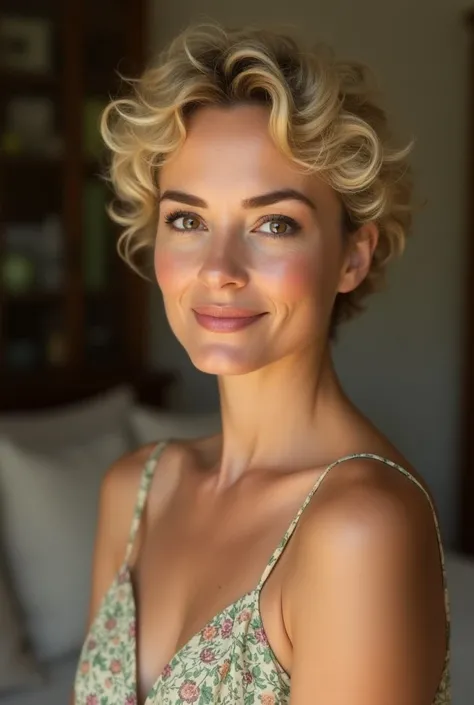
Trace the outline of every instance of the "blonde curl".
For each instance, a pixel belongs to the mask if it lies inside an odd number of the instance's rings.
[[[354,291],[338,295],[333,312],[332,334],[340,322],[349,319],[362,310],[365,297],[382,287],[387,263],[403,251],[411,223],[411,174],[407,158],[412,145],[398,147],[393,144],[386,114],[379,104],[369,70],[360,63],[338,61],[325,46],[306,51],[288,34],[254,28],[227,30],[216,24],[204,24],[188,28],[175,38],[138,80],[128,80],[131,90],[129,96],[114,100],[106,107],[101,120],[102,136],[111,153],[108,175],[117,198],[109,207],[110,217],[123,228],[118,243],[119,254],[136,270],[139,254],[153,247],[158,214],[159,170],[168,157],[178,149],[186,138],[188,116],[201,106],[223,106],[251,101],[269,106],[269,132],[280,150],[306,172],[318,174],[339,194],[345,213],[345,230],[349,235],[366,222],[376,222],[379,232],[379,239],[368,275]]]

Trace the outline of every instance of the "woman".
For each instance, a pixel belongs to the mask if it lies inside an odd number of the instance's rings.
[[[153,245],[155,272],[171,327],[197,369],[218,376],[223,434],[191,442],[170,442],[144,448],[118,461],[103,483],[94,568],[89,631],[81,657],[75,687],[75,705],[153,705],[186,703],[326,705],[425,705],[449,703],[449,619],[441,545],[435,511],[425,484],[393,445],[346,397],[332,364],[330,345],[339,324],[359,311],[364,298],[381,282],[388,259],[403,247],[410,220],[407,150],[392,146],[385,115],[371,95],[365,70],[357,65],[339,63],[323,52],[306,53],[289,37],[256,30],[229,31],[208,25],[190,29],[178,37],[136,84],[131,97],[111,103],[103,118],[103,135],[112,152],[111,177],[120,201],[111,212],[124,229],[120,245],[127,260]]]

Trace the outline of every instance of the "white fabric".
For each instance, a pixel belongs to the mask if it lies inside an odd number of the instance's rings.
[[[451,669],[453,705],[467,705],[474,702],[474,559],[447,552],[446,565],[451,608]]]
[[[220,413],[192,414],[187,414],[176,412],[159,411],[139,406],[133,406],[130,413],[130,423],[138,445],[143,445],[157,441],[172,439],[190,439],[214,434],[219,432],[221,427]]]
[[[25,447],[49,451],[51,449],[69,444],[77,444],[84,440],[114,431],[128,423],[128,414],[133,402],[133,391],[127,387],[119,387],[94,398],[52,410],[27,413],[4,414],[0,416],[0,436],[5,436]]]
[[[32,655],[26,652],[24,646],[20,618],[7,586],[4,576],[0,572],[0,693],[12,689],[16,689],[40,682],[41,679]]]
[[[113,462],[130,449],[127,436],[120,430],[93,437],[79,445],[53,449],[47,454],[24,449],[5,438],[0,438],[0,494],[3,506],[2,517],[3,539],[12,582],[24,613],[26,630],[32,642],[35,654],[41,660],[49,660],[67,653],[79,647],[83,638],[90,590],[91,559],[94,541],[100,484],[104,473]]]
[[[78,660],[78,655],[74,654],[65,659],[61,659],[51,664],[46,670],[46,678],[44,684],[33,689],[26,689],[20,692],[15,692],[0,695],[0,705],[66,705],[70,702],[75,674]]]

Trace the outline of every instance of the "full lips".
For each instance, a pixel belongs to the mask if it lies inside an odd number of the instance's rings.
[[[199,325],[208,330],[215,332],[228,333],[237,331],[247,327],[257,322],[266,314],[264,313],[243,317],[217,317],[192,311]]]

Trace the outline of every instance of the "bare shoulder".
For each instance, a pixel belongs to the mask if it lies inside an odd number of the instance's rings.
[[[118,499],[122,503],[129,495],[134,496],[133,490],[138,490],[141,475],[146,462],[153,450],[154,444],[150,444],[125,454],[117,459],[109,468],[105,474],[102,482],[101,491],[102,498],[106,503],[111,502],[115,503]]]
[[[108,536],[109,546],[113,546],[116,557],[116,561],[120,566],[129,536],[141,480],[146,464],[157,444],[153,443],[141,447],[122,456],[113,463],[106,472],[102,481],[100,495],[99,523]],[[165,456],[170,457],[174,454],[173,444],[166,444],[161,454],[157,460],[156,474],[159,466],[166,464]]]
[[[322,677],[318,680],[318,695],[321,702],[346,702],[347,692],[355,693],[350,703],[431,703],[441,677],[446,650],[446,620],[441,562],[433,511],[424,490],[397,468],[369,458],[356,458],[335,466],[326,476],[303,517],[292,553],[282,592],[284,622],[292,647],[292,694],[296,703],[306,705],[314,662],[320,664]],[[335,694],[334,685],[342,673],[341,692]]]
[[[310,507],[301,532],[299,543],[302,551],[318,551],[338,548],[337,556],[344,547],[353,549],[356,545],[375,551],[399,550],[422,551],[428,539],[437,546],[437,535],[431,495],[423,480],[407,462],[401,463],[399,458],[392,460],[384,456],[389,462],[383,462],[376,458],[354,458],[332,468],[324,479]]]
[[[128,533],[137,499],[141,479],[146,465],[159,444],[155,442],[141,447],[119,458],[106,472],[102,482],[101,491],[101,511],[115,517],[114,523],[122,538],[119,544],[123,543],[123,539]],[[179,441],[167,441],[162,444],[161,452],[156,455],[156,460],[153,476],[153,489],[157,489],[158,494],[164,490],[170,477],[178,475],[175,471],[186,465],[195,452],[193,445]]]

